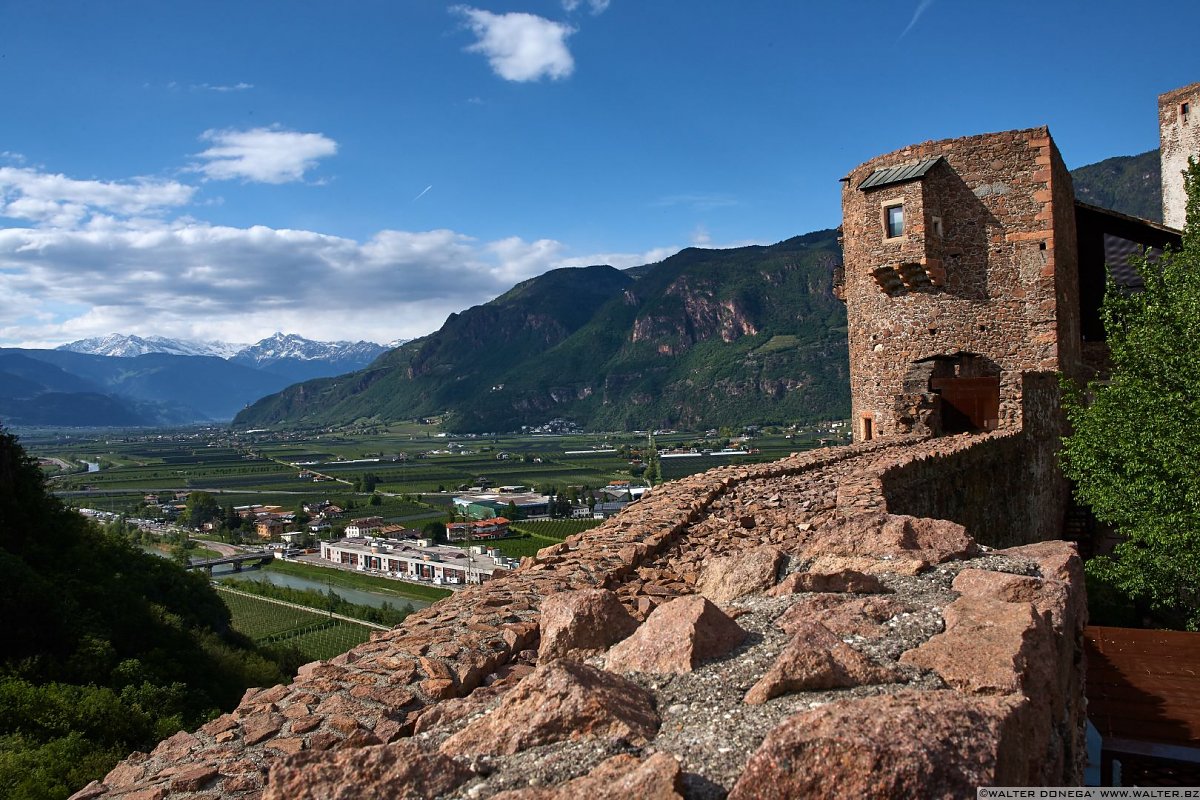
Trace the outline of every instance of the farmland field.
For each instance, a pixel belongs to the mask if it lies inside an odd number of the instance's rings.
[[[374,425],[331,432],[270,432],[240,433],[217,427],[185,429],[174,431],[18,432],[35,455],[59,458],[75,465],[87,460],[101,465],[98,472],[75,472],[54,477],[51,487],[74,504],[135,514],[142,494],[208,491],[216,495],[220,505],[275,504],[290,510],[307,501],[326,500],[353,511],[349,516],[371,513],[413,528],[443,518],[453,495],[463,487],[520,485],[540,490],[574,491],[578,495],[617,480],[640,481],[648,440],[644,434],[617,433],[605,434],[459,436],[443,434],[433,427],[410,424]],[[753,449],[734,455],[660,459],[663,478],[671,480],[722,465],[773,460],[792,452],[843,440],[838,431],[812,429],[752,435],[743,446]],[[731,434],[671,432],[654,435],[658,448],[692,447],[713,450],[725,446]],[[382,503],[366,511],[370,492],[356,491],[367,477],[374,485]],[[560,535],[542,529],[536,534],[558,539]]]
[[[340,654],[369,639],[371,628],[331,618],[316,611],[308,612],[271,602],[264,599],[249,597],[218,586],[217,591],[232,613],[234,628],[259,644],[295,647],[307,657],[314,660],[327,659]]]
[[[513,530],[525,532],[537,536],[560,541],[572,535],[602,525],[602,520],[589,519],[567,520],[524,521],[511,526]]]
[[[325,660],[341,654],[369,639],[369,628],[335,620],[330,626],[298,635],[287,640],[287,644],[296,647],[307,656],[315,660]]]
[[[327,616],[315,611],[307,612],[246,596],[218,586],[217,591],[233,615],[233,625],[235,629],[254,640],[259,641],[291,631],[308,627],[328,620]]]

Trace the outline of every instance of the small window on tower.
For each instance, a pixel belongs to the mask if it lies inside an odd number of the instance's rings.
[[[873,424],[873,418],[868,414],[864,414],[861,419],[861,425],[862,441],[867,442],[872,441],[874,437]]]
[[[1190,106],[1189,102],[1185,102],[1180,105],[1179,110],[1181,122],[1187,125],[1189,118]]]
[[[931,219],[933,234],[939,238],[943,238],[943,224],[941,216],[933,216]]]
[[[898,238],[903,235],[904,227],[904,220],[903,205],[886,206],[884,210],[885,222],[885,228],[886,238]]]

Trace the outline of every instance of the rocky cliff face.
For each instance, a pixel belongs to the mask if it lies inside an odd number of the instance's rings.
[[[988,551],[956,522],[889,514],[883,485],[908,469],[961,453],[1023,435],[1008,433],[925,441],[897,439],[804,454],[772,464],[720,469],[666,485],[602,526],[545,549],[510,576],[458,593],[333,661],[308,664],[291,685],[248,691],[240,707],[190,734],[179,733],[148,754],[135,754],[75,797],[310,798],[377,796],[565,800],[578,797],[733,798],[833,796],[967,796],[979,785],[1070,785],[1079,779],[1083,738],[1081,635],[1085,617],[1081,564],[1070,544],[1051,542]],[[978,481],[1012,465],[994,463],[979,471]]]
[[[716,288],[711,281],[695,281],[686,276],[681,276],[667,286],[663,296],[677,301],[669,311],[659,308],[634,320],[630,340],[632,344],[650,341],[658,354],[672,356],[679,355],[697,343],[716,339],[728,344],[743,336],[758,335],[758,328],[736,299],[720,299]]]

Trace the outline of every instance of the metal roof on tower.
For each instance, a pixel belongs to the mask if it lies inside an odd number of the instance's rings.
[[[861,190],[876,188],[887,185],[905,182],[923,177],[935,164],[942,160],[941,155],[912,164],[877,169],[860,184],[857,188]]]

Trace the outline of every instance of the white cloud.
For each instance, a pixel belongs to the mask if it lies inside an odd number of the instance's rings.
[[[242,130],[208,130],[200,138],[213,144],[197,156],[205,161],[194,168],[213,180],[241,179],[247,181],[278,184],[302,180],[306,172],[314,167],[319,159],[334,155],[339,147],[335,141],[319,133],[303,133],[284,130],[277,127]]]
[[[740,204],[738,199],[730,195],[715,193],[683,193],[662,197],[650,204],[657,207],[686,206],[699,211],[706,211],[720,208],[736,206]]]
[[[447,229],[420,231],[383,230],[364,241],[304,230],[218,226],[186,216],[168,217],[166,210],[189,202],[195,189],[178,183],[141,180],[118,182],[83,181],[23,168],[0,168],[0,202],[5,214],[32,221],[28,226],[0,228],[0,346],[45,346],[115,332],[227,341],[255,341],[280,329],[322,339],[364,338],[382,342],[422,335],[437,329],[449,314],[492,299],[519,282],[555,267],[607,263],[620,268],[659,261],[679,248],[663,248],[640,254],[615,253],[570,257],[565,243],[549,238],[529,240],[514,236],[485,241]]]
[[[233,84],[215,84],[205,83],[192,85],[192,90],[202,90],[213,91],[222,93],[244,91],[254,88],[254,85],[246,82],[240,82]]]
[[[554,240],[542,239],[532,242],[526,242],[518,237],[513,236],[487,244],[486,250],[501,267],[493,274],[504,282],[515,283],[544,271],[560,258],[565,248],[563,244]]]
[[[654,248],[638,253],[623,253],[619,252],[597,253],[574,257],[568,257],[561,260],[558,266],[579,266],[607,265],[620,269],[625,269],[631,267],[657,263],[679,252],[682,248],[678,246],[667,246]]]
[[[141,178],[123,182],[72,179],[60,174],[50,174],[30,168],[0,167],[0,216],[31,221],[36,224],[63,227],[78,225],[101,210],[126,216],[157,213],[167,208],[183,205],[190,201],[196,188],[182,183]]]
[[[49,344],[116,331],[250,342],[281,328],[317,338],[371,337],[380,341],[420,335],[437,329],[448,314],[495,297],[516,283],[554,267],[565,246],[553,240],[525,241],[515,237],[484,243],[454,231],[382,231],[365,242],[300,230],[222,227],[192,221],[107,229],[0,228],[0,295],[15,301],[0,311],[0,342],[44,342]]]
[[[910,21],[897,39],[902,39],[907,35],[930,6],[933,4],[934,0],[920,0]]]
[[[604,12],[610,6],[610,0],[586,0],[586,4],[593,15],[598,15]],[[573,12],[582,5],[585,5],[584,0],[562,0],[562,4],[565,10],[569,12]]]
[[[463,15],[478,40],[466,50],[484,54],[495,73],[506,80],[520,82],[535,81],[545,77],[552,79],[562,79],[572,75],[574,62],[565,40],[576,31],[571,26],[526,13],[495,14],[484,10],[463,6],[455,6],[452,10]]]

